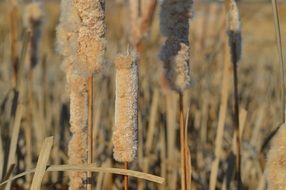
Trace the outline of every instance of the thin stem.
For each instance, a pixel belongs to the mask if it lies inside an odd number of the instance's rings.
[[[285,86],[285,76],[284,71],[285,73],[284,66],[284,61],[282,43],[281,36],[281,32],[279,18],[278,10],[277,6],[277,2],[276,0],[272,0],[272,5],[274,17],[275,24],[276,38],[278,50],[281,67],[281,76],[282,80],[281,84],[282,92],[282,97],[283,109],[282,111],[283,123],[285,123],[286,105],[286,97],[285,91],[286,87]]]
[[[237,45],[234,41],[231,45],[232,56],[233,68],[233,74],[234,92],[234,122],[236,134],[237,148],[236,167],[237,165],[237,188],[238,190],[242,189],[241,172],[241,162],[240,143],[240,135],[239,117],[239,104],[238,85],[238,77],[237,64],[238,60],[236,52],[236,45]]]
[[[88,78],[88,164],[91,164],[93,160],[93,76],[92,76]],[[93,173],[89,172],[87,174],[87,189],[90,190],[92,189],[92,174]]]
[[[185,138],[184,125],[183,108],[183,95],[181,92],[179,95],[179,99],[180,117],[180,139],[181,157],[181,189],[185,190],[186,188],[186,183],[187,185],[186,178],[186,163],[185,146]]]
[[[124,177],[124,190],[128,190],[128,177],[126,174]],[[124,169],[128,170],[128,162],[124,162]]]
[[[13,79],[12,77],[13,86],[16,86],[18,67],[18,52],[16,44],[17,44],[17,20],[18,16],[17,12],[18,10],[16,5],[13,5],[13,7],[10,13],[10,23],[11,33],[10,31],[11,37],[11,59],[13,70]]]

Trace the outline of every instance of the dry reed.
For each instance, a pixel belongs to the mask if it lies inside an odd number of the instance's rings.
[[[130,21],[131,33],[130,37],[130,41],[133,47],[139,52],[143,51],[143,46],[142,42],[144,38],[150,29],[152,23],[156,8],[157,4],[157,0],[149,0],[145,1],[133,0],[129,0]]]

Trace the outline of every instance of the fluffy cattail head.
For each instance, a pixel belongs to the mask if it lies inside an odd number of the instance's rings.
[[[72,133],[72,137],[69,143],[68,150],[69,160],[69,164],[82,164],[86,163],[87,159],[87,82],[85,78],[76,74],[72,73],[70,76],[70,123],[71,127],[70,129]],[[70,182],[70,190],[74,190],[83,189],[84,187],[83,179],[85,178],[86,172],[71,171],[69,175],[71,179]]]
[[[268,184],[268,189],[271,190],[285,190],[286,184],[286,132],[286,128],[285,123],[279,130],[272,144],[272,146],[269,152],[266,167],[267,180]]]
[[[226,3],[227,15],[228,27],[229,43],[231,50],[232,60],[234,64],[238,64],[236,63],[240,60],[241,54],[241,31],[240,20],[239,11],[236,3],[235,0],[228,0]]]
[[[104,13],[105,5],[104,0],[73,0],[74,6],[76,9],[78,14],[81,19],[81,23],[78,32],[76,55],[74,68],[77,73],[83,76],[87,77],[100,70],[103,61],[103,57],[105,50],[105,38],[104,40],[105,32],[105,17]]]
[[[190,86],[190,50],[189,46],[184,43],[181,42],[181,43],[177,40],[172,38],[167,40],[161,50],[160,55],[161,60],[164,62],[164,75],[168,82],[170,87],[174,90],[180,93],[181,93]]]
[[[112,139],[114,146],[114,159],[120,162],[130,162],[135,159],[137,150],[137,138],[138,108],[138,71],[137,58],[135,54],[128,55],[118,55],[115,60],[116,74],[116,90],[115,113],[115,123],[113,135]]]
[[[106,42],[105,41],[105,17],[104,12],[105,4],[103,0],[62,0],[61,7],[61,12],[60,23],[57,29],[57,48],[60,53],[66,57],[72,56],[73,61],[73,71],[79,75],[86,77],[90,76],[94,73],[99,71],[103,62],[103,58],[105,51]]]
[[[160,58],[164,64],[164,73],[170,87],[177,92],[181,93],[190,86],[190,52],[188,36],[189,34],[189,20],[191,15],[190,10],[191,10],[192,0],[164,0],[161,8],[160,21],[161,33],[168,38],[165,43],[162,47],[160,53]]]
[[[78,29],[81,23],[80,18],[77,13],[77,11],[70,0],[62,0],[61,3],[61,9],[60,22],[57,28],[57,48],[58,52],[66,58],[67,57],[72,57],[74,60],[76,51],[77,45],[78,33]]]

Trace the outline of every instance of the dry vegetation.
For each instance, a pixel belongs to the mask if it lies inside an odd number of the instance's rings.
[[[69,63],[62,65],[62,57],[57,53],[56,42],[56,28],[59,23],[60,13],[60,0],[46,0],[40,5],[28,6],[22,1],[0,1],[0,189],[68,189],[69,181],[69,174],[85,174],[79,177],[84,179],[86,171],[93,171],[92,180],[79,181],[79,183],[91,182],[95,190],[123,189],[123,175],[129,176],[129,189],[153,189],[170,190],[181,189],[181,166],[180,117],[179,95],[170,89],[162,68],[169,58],[163,59],[159,52],[166,39],[160,32],[160,0],[152,16],[145,12],[140,16],[133,12],[131,20],[128,7],[120,1],[106,0],[106,42],[106,55],[103,61],[104,69],[93,77],[93,162],[89,165],[78,165],[85,162],[87,158],[80,154],[81,148],[86,145],[86,128],[80,128],[84,134],[76,133],[76,128],[70,128],[70,118],[80,123],[75,126],[86,125],[86,118],[78,118],[86,112],[87,84],[85,73],[95,72],[76,62],[76,66],[85,74],[65,76],[70,68]],[[187,38],[191,42],[182,41],[186,50],[190,44],[191,65],[191,86],[183,93],[184,119],[184,134],[186,153],[191,162],[183,161],[191,171],[191,179],[187,180],[193,190],[218,189],[237,189],[236,163],[237,145],[236,136],[240,136],[241,178],[244,189],[267,189],[266,176],[274,183],[269,183],[274,190],[283,189],[285,182],[285,125],[274,138],[274,147],[269,153],[269,161],[266,165],[269,143],[262,149],[263,144],[272,131],[282,122],[281,73],[275,39],[274,23],[271,3],[249,3],[242,1],[239,5],[241,18],[242,48],[242,55],[238,65],[238,85],[240,102],[239,131],[235,130],[233,100],[232,66],[228,47],[224,9],[224,3],[203,3],[197,0],[193,4],[193,11]],[[138,99],[124,100],[120,103],[115,102],[116,93],[125,93],[116,90],[115,80],[120,74],[127,79],[128,72],[135,72],[114,64],[115,57],[120,53],[128,52],[132,46],[138,50],[139,86]],[[133,120],[138,114],[138,127],[135,120],[126,121],[122,108],[116,108],[115,104],[124,104],[124,101],[138,101],[138,112],[129,114]],[[77,55],[80,63],[87,56],[92,63],[99,57],[92,53],[93,49],[104,49],[103,45],[99,47],[86,40],[80,40],[81,48],[88,47],[88,54]],[[113,127],[117,123],[127,122],[129,126],[118,126],[137,130],[138,147],[132,144],[126,145],[124,141],[133,143],[134,135],[130,133],[124,136]],[[282,36],[286,36],[286,4],[278,3]],[[113,158],[113,151],[117,147],[119,152],[114,151],[116,159],[123,162],[133,160],[128,165],[128,170],[123,169],[122,163],[116,162]],[[25,171],[23,176],[2,184],[6,180]],[[129,151],[128,158],[121,159],[123,148]],[[152,9],[157,5],[146,1],[145,7]],[[66,56],[75,56],[73,50],[61,53]],[[77,134],[77,142],[70,141],[72,133]],[[115,121],[115,109],[121,120]],[[122,138],[112,139],[112,133]],[[134,153],[137,149],[137,155],[134,161]],[[68,28],[78,27],[68,24]],[[78,113],[72,112],[74,106]],[[284,136],[284,142],[278,139]],[[122,80],[119,85],[124,86]],[[74,43],[72,35],[70,39]]]

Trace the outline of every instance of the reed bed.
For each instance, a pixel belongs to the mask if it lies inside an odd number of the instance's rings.
[[[148,13],[146,29],[140,29],[137,47],[130,39],[132,33],[128,1],[116,1],[106,0],[105,4],[101,1],[85,1],[80,9],[67,1],[41,1],[40,37],[33,38],[33,30],[29,30],[23,22],[27,1],[8,1],[0,2],[0,176],[0,189],[69,189],[71,185],[76,189],[85,188],[87,183],[91,189],[124,189],[124,176],[128,176],[128,189],[149,189],[172,190],[181,188],[181,157],[180,128],[183,128],[184,144],[190,145],[185,150],[184,162],[192,176],[185,177],[188,189],[237,189],[237,178],[235,165],[237,146],[236,137],[240,136],[241,180],[245,189],[256,189],[263,190],[275,187],[283,177],[283,155],[283,141],[283,125],[267,144],[265,139],[278,127],[282,117],[280,74],[281,71],[276,50],[275,33],[270,3],[249,3],[243,0],[238,3],[243,41],[239,66],[238,94],[239,98],[239,130],[234,127],[233,100],[231,55],[226,34],[227,18],[223,11],[224,3],[195,1],[192,5],[193,12],[188,12],[191,4],[176,7],[175,12],[185,12],[176,20],[169,19],[173,14],[161,14],[165,11],[173,12],[174,8],[164,8],[169,1],[158,1],[155,7],[152,1],[140,1],[137,24],[143,23],[144,14]],[[115,114],[118,102],[116,98],[118,90],[116,80],[118,69],[114,63],[119,52],[128,52],[128,49],[136,49],[138,66],[138,94],[136,116],[132,113],[127,114],[118,110],[124,119],[135,119],[138,115],[136,147],[132,138],[125,138],[122,146],[132,145],[127,171],[122,164],[113,159],[114,151],[119,145],[113,136],[117,125]],[[37,58],[32,70],[33,76],[31,81],[28,77],[30,60],[32,53],[31,46],[32,39],[37,39]],[[96,20],[85,17],[91,6],[93,11],[99,5],[103,7],[100,13],[92,12],[92,16],[105,23],[104,27],[92,27],[92,31],[87,28]],[[278,3],[282,42],[285,35],[285,4]],[[189,69],[181,69],[184,77],[180,78],[177,72],[172,74],[169,79],[161,75],[169,65],[173,71],[191,65],[191,73],[183,73]],[[89,118],[93,118],[92,141],[92,155],[88,155]],[[94,100],[92,117],[88,117],[90,100]],[[126,77],[121,84],[131,83],[126,74],[121,74]],[[135,125],[132,124],[130,137],[134,137]],[[93,87],[93,96],[89,95],[89,85]],[[101,2],[93,7],[86,2]],[[177,47],[177,51],[172,52],[168,47]],[[180,102],[184,110],[180,115]],[[84,32],[79,40],[79,30]],[[179,23],[178,29],[170,31]],[[88,33],[93,37],[84,39]],[[92,74],[93,80],[88,80]],[[95,28],[99,30],[93,34]],[[73,0],[77,3],[84,2]],[[273,147],[269,153],[269,147]]]

